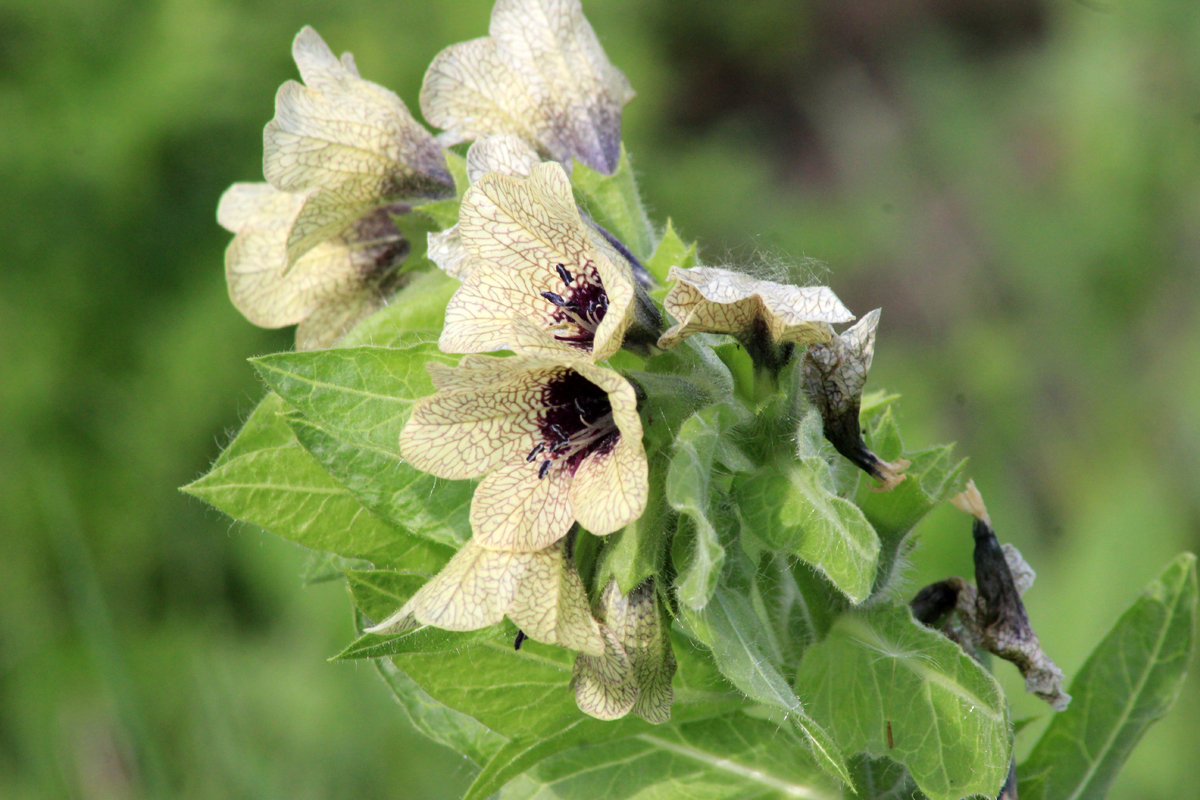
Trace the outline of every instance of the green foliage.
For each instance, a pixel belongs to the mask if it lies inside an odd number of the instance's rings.
[[[886,607],[841,615],[824,641],[806,651],[797,680],[816,718],[824,722],[840,747],[847,752],[886,756],[905,765],[918,787],[932,800],[946,800],[973,794],[995,796],[1008,772],[1010,751],[1009,722],[1004,695],[995,680],[972,658],[946,637],[915,622],[906,607]]]
[[[618,169],[611,175],[604,175],[576,161],[573,166],[571,178],[580,206],[599,224],[619,239],[640,259],[645,260],[654,252],[653,230],[642,204],[628,154],[622,144]]]
[[[1056,715],[1020,769],[1020,795],[1036,800],[1105,798],[1116,774],[1150,725],[1163,716],[1176,700],[1193,653],[1197,610],[1196,557],[1185,553],[1168,565],[1124,614],[1088,658],[1071,683],[1072,704],[1065,712]]]

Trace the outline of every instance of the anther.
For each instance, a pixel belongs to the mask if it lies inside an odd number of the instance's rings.
[[[539,469],[539,480],[544,479],[548,472],[552,463],[549,459],[543,461],[541,466]]]
[[[573,275],[567,270],[563,264],[556,264],[556,269],[561,280],[568,286],[573,282]]]
[[[536,445],[527,456],[526,461],[531,463],[536,457],[545,447],[545,443],[541,442]]]
[[[559,308],[568,308],[568,303],[564,298],[553,292],[546,291],[541,293],[544,298]]]

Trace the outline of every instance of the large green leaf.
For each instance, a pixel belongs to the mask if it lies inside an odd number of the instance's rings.
[[[279,353],[252,360],[264,380],[288,403],[335,436],[349,443],[378,450],[399,457],[399,435],[416,399],[433,393],[434,389],[425,366],[430,360],[448,364],[457,363],[458,356],[442,353],[434,343],[420,343],[398,348],[370,347]]]
[[[752,474],[735,479],[734,492],[747,532],[770,549],[800,557],[823,574],[855,604],[868,597],[875,579],[880,543],[875,531],[859,507],[835,493],[832,473],[821,449],[821,419],[815,409],[809,409],[798,426],[798,451],[795,460],[772,463]]]
[[[640,261],[649,258],[653,250],[653,231],[640,199],[627,151],[622,143],[618,169],[611,175],[606,175],[576,161],[573,167],[571,178],[577,201],[595,221],[619,239]]]
[[[708,604],[701,611],[682,607],[687,624],[695,637],[709,647],[721,673],[751,700],[781,711],[804,739],[817,764],[828,773],[847,783],[850,779],[842,754],[832,737],[808,713],[773,661],[778,661],[779,653],[772,653],[763,622],[755,612],[751,598],[726,585],[719,585]]]
[[[231,458],[182,490],[207,502],[236,519],[254,524],[307,548],[331,552],[349,558],[362,558],[377,565],[432,572],[441,567],[453,553],[450,548],[406,534],[372,514],[344,487],[338,483],[294,439],[285,445],[254,450]]]
[[[749,414],[737,406],[723,403],[708,407],[694,414],[683,423],[676,438],[666,482],[666,499],[688,524],[690,546],[683,558],[676,560],[677,575],[675,583],[676,593],[680,601],[695,609],[704,608],[715,589],[725,560],[725,549],[717,530],[718,515],[714,506],[722,501],[722,495],[712,481],[715,461],[721,441],[731,429],[749,420]],[[737,452],[730,444],[725,450]]]
[[[593,800],[601,796],[607,800],[749,800],[833,800],[842,796],[837,783],[819,769],[787,727],[781,729],[777,723],[736,712],[702,720],[671,723],[618,741],[575,748],[542,762],[526,776],[514,782],[500,795],[505,800]]]
[[[945,499],[962,490],[966,460],[953,458],[953,445],[938,446],[915,452],[904,451],[894,413],[894,406],[889,403],[871,417],[866,438],[868,445],[884,461],[893,461],[902,456],[912,462],[905,471],[906,479],[890,492],[874,492],[871,487],[872,482],[864,479],[859,482],[855,502],[875,530],[881,543],[874,585],[876,593],[895,584],[905,554],[911,547],[909,535],[920,520]]]
[[[490,761],[507,740],[470,716],[454,710],[437,701],[387,659],[379,659],[375,663],[380,675],[393,694],[413,727],[434,741],[444,745],[465,756],[481,767]]]
[[[824,640],[806,650],[796,682],[815,717],[830,730],[843,751],[889,757],[905,765],[920,789],[932,800],[955,800],[975,793],[995,797],[1008,772],[1010,747],[1007,705],[998,683],[973,659],[943,635],[917,623],[906,606],[881,606],[868,611],[843,613]]]
[[[1070,685],[1071,706],[1055,716],[1020,769],[1019,796],[1036,800],[1083,800],[1104,798],[1119,769],[1148,728],[1168,711],[1179,694],[1193,650],[1197,601],[1196,558],[1190,553],[1181,554],[1148,586],[1094,650]]]
[[[346,442],[293,410],[286,418],[296,437],[308,452],[365,506],[374,513],[402,530],[457,549],[470,537],[469,510],[475,481],[446,481],[414,469],[393,454],[370,445],[360,446]]]

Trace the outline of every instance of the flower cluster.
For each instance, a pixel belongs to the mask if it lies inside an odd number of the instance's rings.
[[[832,327],[855,319],[829,288],[789,286],[721,268],[671,265],[660,307],[646,292],[650,274],[624,244],[580,207],[572,177],[576,162],[605,175],[620,167],[620,111],[633,94],[623,75],[608,60],[576,0],[498,0],[488,36],[449,47],[434,59],[419,97],[424,117],[443,131],[436,137],[417,123],[396,95],[360,77],[350,54],[337,59],[313,29],[303,29],[292,50],[305,84],[288,82],[277,93],[276,116],[264,129],[266,184],[234,184],[222,198],[217,219],[235,235],[225,258],[230,295],[250,321],[269,327],[296,324],[298,349],[331,347],[361,319],[384,306],[409,277],[401,266],[411,247],[396,223],[419,202],[457,198],[457,224],[428,235],[427,258],[461,284],[447,304],[438,346],[461,360],[427,365],[436,393],[416,400],[398,441],[400,453],[412,467],[444,479],[479,479],[470,507],[471,538],[446,565],[393,614],[366,632],[397,635],[423,625],[464,632],[511,620],[519,630],[516,646],[529,639],[578,651],[573,686],[581,710],[607,720],[633,713],[655,723],[668,720],[672,699],[671,596],[660,575],[639,576],[623,589],[613,574],[597,571],[592,588],[580,576],[573,547],[580,531],[603,538],[639,520],[651,499],[651,474],[644,436],[644,387],[609,361],[624,347],[646,363],[697,334],[727,334],[743,345],[758,371],[777,377],[804,347],[802,388],[825,417],[827,435],[837,448],[890,488],[902,479],[903,463],[884,464],[863,445],[856,421],[878,313],[839,336]],[[446,149],[467,140],[466,181],[458,198]],[[675,322],[664,332],[663,312]]]

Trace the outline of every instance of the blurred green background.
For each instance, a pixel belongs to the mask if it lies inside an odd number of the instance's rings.
[[[397,90],[414,109],[424,67],[443,45],[485,34],[490,1],[306,0],[288,5],[260,0],[0,0],[0,528],[0,797],[455,798],[471,779],[465,762],[412,733],[370,667],[325,662],[352,635],[345,590],[332,584],[300,588],[301,553],[269,535],[234,524],[175,490],[204,471],[262,392],[245,357],[290,347],[291,332],[255,330],[228,304],[221,265],[228,236],[214,221],[217,198],[231,181],[261,180],[261,136],[278,84],[291,77],[290,38],[311,23],[337,51],[353,50],[364,76]],[[1002,536],[1018,544],[1041,575],[1026,601],[1046,648],[1070,677],[1122,608],[1176,551],[1200,548],[1200,271],[1200,6],[1191,0],[741,0],[593,0],[584,6],[608,51],[640,93],[626,111],[625,137],[653,214],[701,242],[707,263],[762,261],[777,270],[810,258],[828,264],[827,280],[855,312],[884,307],[871,385],[899,392],[909,445],[958,440]],[[1190,679],[1173,714],[1151,732],[1117,784],[1117,798],[1199,798],[1200,681]],[[949,507],[927,519],[911,571],[911,589],[949,574],[971,575],[969,523]],[[1048,711],[1021,693],[1015,669],[998,667],[1019,717]],[[1017,739],[1026,752],[1042,726],[1034,724]]]

